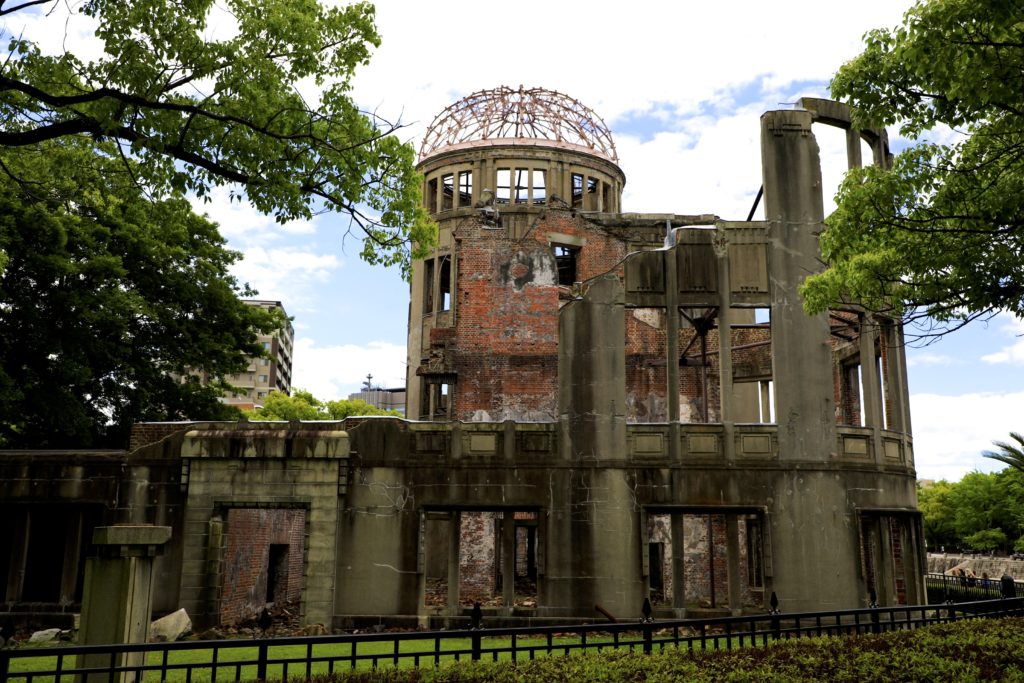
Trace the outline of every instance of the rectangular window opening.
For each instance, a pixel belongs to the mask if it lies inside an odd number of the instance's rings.
[[[426,202],[428,210],[432,213],[438,213],[438,208],[437,202],[438,194],[438,182],[437,178],[432,178],[427,182],[426,195]]]
[[[565,286],[572,286],[577,280],[577,265],[579,248],[561,245],[553,245],[553,249],[558,275],[558,284]]]
[[[497,171],[496,191],[495,200],[497,204],[508,204],[511,196],[511,177],[512,171],[508,168],[499,168]]]
[[[426,314],[432,313],[434,309],[433,305],[434,301],[434,274],[435,264],[433,259],[427,259],[424,263],[425,267],[424,271],[423,288],[424,295],[423,304],[423,313]]]
[[[441,210],[451,210],[454,205],[454,175],[450,173],[442,176],[442,203]]]
[[[450,309],[451,301],[451,255],[443,255],[440,260],[439,287],[439,310],[446,311]]]
[[[519,204],[526,204],[529,200],[529,169],[515,169],[515,188],[514,203]]]
[[[472,203],[472,171],[460,171],[458,175],[459,207],[470,207]]]
[[[288,562],[289,546],[285,544],[270,544],[268,550],[267,584],[266,589],[266,603],[273,603],[283,599],[287,595],[288,573]]]
[[[582,174],[573,173],[571,176],[571,206],[574,208],[580,208],[583,204],[583,184],[584,178]]]
[[[545,170],[532,170],[532,203],[542,205],[546,203],[546,185]]]

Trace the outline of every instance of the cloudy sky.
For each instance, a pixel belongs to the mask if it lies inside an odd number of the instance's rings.
[[[727,219],[745,219],[760,184],[759,117],[764,110],[788,106],[802,96],[827,96],[827,82],[837,67],[860,52],[861,36],[871,28],[895,26],[911,3],[907,0],[863,0],[855,6],[835,0],[680,2],[649,1],[580,3],[522,0],[514,2],[381,0],[377,4],[377,25],[384,42],[354,81],[353,95],[361,105],[406,124],[401,136],[417,147],[431,119],[447,105],[472,92],[501,85],[551,88],[568,94],[594,109],[612,130],[626,180],[624,211],[716,214]],[[408,288],[396,271],[365,266],[357,259],[359,244],[344,240],[345,222],[329,215],[281,226],[243,204],[228,203],[226,190],[198,208],[219,222],[231,245],[246,255],[234,272],[259,290],[262,298],[280,299],[296,320],[295,385],[324,398],[346,397],[371,372],[376,383],[391,387],[403,385]],[[917,468],[920,477],[957,479],[972,469],[999,469],[979,455],[992,441],[1024,426],[1015,409],[1024,403],[1024,324],[999,317],[922,348],[908,349]],[[4,32],[38,35],[54,50],[67,43],[88,54],[89,24],[72,20],[65,35],[53,29],[50,23],[9,20]],[[820,135],[828,197],[839,182],[844,157],[841,134]],[[895,129],[889,133],[895,150],[905,143]]]

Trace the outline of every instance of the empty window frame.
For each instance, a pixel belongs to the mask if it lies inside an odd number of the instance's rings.
[[[438,195],[438,181],[436,177],[428,180],[425,194],[426,206],[429,212],[433,213],[437,213],[438,209],[437,201]]]
[[[532,172],[532,189],[531,193],[532,203],[542,205],[546,203],[546,174],[544,170],[534,169]]]
[[[436,377],[432,381],[428,379],[424,382],[421,397],[421,419],[436,420],[450,419],[451,401],[450,401],[452,385],[444,382]]]
[[[442,203],[441,210],[451,210],[454,206],[454,176],[451,172],[442,176]]]
[[[434,280],[435,264],[433,259],[426,259],[424,263],[423,294],[424,292],[423,305],[423,313],[426,314],[432,313],[434,309]]]
[[[577,272],[579,247],[554,244],[552,247],[556,263],[558,279],[558,285],[571,286],[577,281]]]
[[[583,204],[583,190],[584,178],[583,174],[573,173],[571,175],[571,206],[574,208],[581,208]]]
[[[514,188],[514,203],[519,204],[524,204],[529,202],[529,169],[516,168],[514,172],[515,183]]]
[[[511,189],[512,169],[508,168],[497,168],[496,185],[496,191],[495,200],[497,204],[508,204],[511,196]]]
[[[460,171],[458,174],[459,207],[470,207],[472,203],[472,192],[473,188],[472,171]]]
[[[439,280],[439,311],[446,311],[450,309],[451,305],[451,256],[447,254],[440,257]]]

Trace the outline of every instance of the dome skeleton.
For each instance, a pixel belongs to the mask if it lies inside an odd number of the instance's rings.
[[[616,163],[618,159],[611,133],[600,117],[592,110],[573,98],[558,92],[541,88],[524,89],[521,85],[518,90],[506,87],[478,91],[449,106],[436,117],[427,130],[419,154],[421,160],[452,147],[510,140],[542,141],[572,148],[580,148]]]

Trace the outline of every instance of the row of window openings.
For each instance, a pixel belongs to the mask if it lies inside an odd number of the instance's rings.
[[[495,203],[500,204],[524,204],[543,205],[547,202],[546,171],[538,169],[510,168],[498,168],[496,176]],[[460,171],[457,175],[453,173],[444,174],[440,178],[441,192],[438,196],[438,178],[428,180],[427,193],[428,206],[433,213],[472,206],[473,176],[472,171]],[[602,185],[598,179],[573,172],[571,176],[571,207],[584,208],[584,196],[597,195]],[[610,185],[604,183],[604,208],[610,205]],[[597,209],[597,201],[588,201],[586,209]]]
[[[538,513],[531,511],[490,511],[453,513],[436,511],[427,514],[423,535],[424,541],[425,607],[442,608],[452,603],[468,605],[478,602],[491,606],[501,604],[511,594],[514,607],[537,607],[540,539]],[[651,602],[657,606],[672,606],[675,592],[680,592],[678,603],[700,607],[718,607],[763,606],[764,572],[764,538],[761,519],[755,515],[738,515],[739,556],[722,562],[726,553],[726,514],[654,514],[648,520],[647,569]],[[673,548],[669,532],[674,516],[678,525],[687,527],[687,536],[697,539],[697,549]],[[740,604],[732,605],[728,593],[731,571],[737,571],[741,587]],[[673,577],[673,555],[685,553],[687,557],[683,572]],[[676,578],[683,580],[684,586],[673,585]],[[506,525],[505,516],[511,514],[514,518]],[[512,531],[512,538],[506,540],[505,531]],[[504,576],[505,569],[511,570],[511,576]],[[512,556],[505,559],[504,552],[511,552]],[[510,578],[515,585],[506,586]]]

